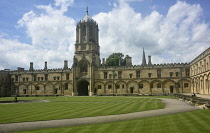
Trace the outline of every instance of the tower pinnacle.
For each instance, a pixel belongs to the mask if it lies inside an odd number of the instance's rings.
[[[90,15],[88,13],[88,7],[87,5],[86,11],[86,15]]]

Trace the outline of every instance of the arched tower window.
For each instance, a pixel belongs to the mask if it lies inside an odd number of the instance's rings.
[[[84,25],[82,29],[82,36],[86,36],[86,26]]]
[[[76,42],[79,42],[79,29],[77,25],[76,32]]]
[[[94,35],[93,30],[93,26],[91,24],[90,29],[90,36],[93,37]]]
[[[94,38],[95,35],[93,26],[91,24],[89,31],[90,37],[89,42],[95,42],[94,40],[95,36]]]

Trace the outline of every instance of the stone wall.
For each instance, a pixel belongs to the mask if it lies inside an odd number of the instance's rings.
[[[197,57],[190,63],[190,67],[191,83],[191,92],[194,93],[206,94],[210,94],[210,48],[209,48],[206,50]]]

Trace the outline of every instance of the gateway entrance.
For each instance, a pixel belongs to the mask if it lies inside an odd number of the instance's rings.
[[[83,81],[79,81],[77,86],[78,96],[89,96],[88,85],[89,87],[89,82],[85,80],[81,80]]]

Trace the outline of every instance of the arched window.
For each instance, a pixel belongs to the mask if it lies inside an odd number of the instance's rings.
[[[96,37],[94,37],[95,35],[93,26],[90,26],[89,31],[90,39],[89,37],[89,42],[95,42],[94,38]]]
[[[65,90],[68,90],[68,83],[65,83]]]
[[[86,26],[84,24],[82,31],[82,36],[86,36]]]
[[[77,26],[76,33],[76,41],[79,42],[79,30]]]
[[[80,72],[87,72],[88,68],[88,66],[86,62],[84,61],[83,60],[80,64]]]
[[[139,84],[139,88],[142,89],[143,88],[143,84]]]
[[[161,83],[158,83],[157,86],[157,88],[161,88]]]
[[[93,33],[94,35],[93,31],[93,27],[91,25],[90,27],[90,31],[89,29],[90,37],[93,37]]]

